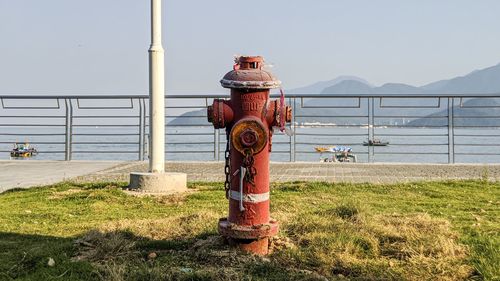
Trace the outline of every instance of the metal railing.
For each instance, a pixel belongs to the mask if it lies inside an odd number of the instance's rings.
[[[479,162],[500,162],[500,94],[354,94],[339,95],[321,94],[287,94],[287,101],[292,107],[293,115],[291,128],[296,134],[289,136],[276,133],[273,139],[273,161],[317,161],[318,156],[313,147],[339,145],[352,147],[361,162],[431,162],[444,163]],[[8,157],[12,143],[28,141],[40,150],[39,159],[58,159],[65,160],[80,159],[145,160],[148,154],[149,104],[148,95],[96,95],[50,96],[0,95],[0,158]],[[222,160],[226,140],[224,131],[216,130],[207,121],[205,108],[216,98],[228,98],[228,95],[166,95],[166,155],[168,160],[187,160],[218,161]],[[388,146],[365,146],[364,141],[378,139],[389,142]]]

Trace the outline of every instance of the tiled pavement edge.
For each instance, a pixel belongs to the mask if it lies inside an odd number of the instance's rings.
[[[271,163],[271,181],[285,182],[290,181],[316,181],[339,182],[350,182],[391,183],[436,180],[457,179],[487,179],[496,181],[500,180],[500,165],[496,164],[457,164],[453,165],[443,164],[382,164],[342,163],[311,163],[307,162],[285,163],[276,163]],[[224,181],[224,163],[220,162],[168,162],[165,166],[168,172],[183,172],[188,174],[188,181]],[[147,162],[130,162],[84,176],[77,177],[75,180],[79,182],[98,181],[120,181],[129,182],[129,172],[147,172]]]

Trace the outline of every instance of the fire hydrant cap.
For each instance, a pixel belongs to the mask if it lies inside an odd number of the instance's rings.
[[[243,56],[236,59],[234,70],[227,73],[220,82],[221,82],[222,87],[226,88],[245,89],[271,89],[280,87],[281,83],[271,72],[262,69],[263,63],[264,61],[262,57],[258,56]]]

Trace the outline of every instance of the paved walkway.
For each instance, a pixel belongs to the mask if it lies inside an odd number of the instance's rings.
[[[459,179],[479,179],[500,180],[500,165],[476,165],[396,164],[330,163],[302,163],[271,163],[271,181],[283,182],[288,181],[309,181],[390,183],[432,180]],[[143,162],[74,161],[67,162],[61,161],[0,161],[0,193],[6,190],[14,188],[24,188],[34,186],[50,184],[66,180],[82,182],[99,181],[118,181],[129,182],[129,172],[139,172],[147,171],[147,163]],[[213,162],[170,162],[166,164],[166,171],[177,172],[183,172],[188,174],[188,181],[224,181],[223,163]]]
[[[350,163],[271,163],[271,181],[316,181],[339,182],[349,182],[392,183],[428,180],[463,179],[479,179],[500,180],[500,165],[459,165],[437,164],[372,164]],[[188,174],[188,181],[224,181],[224,164],[215,162],[171,162],[166,164],[166,170],[172,172],[183,172]],[[129,172],[147,172],[147,163],[134,162],[124,164],[89,175],[77,178],[78,181],[129,181]]]
[[[9,189],[18,188],[25,188],[33,186],[50,184],[66,180],[72,178],[93,173],[112,167],[116,167],[120,162],[96,161],[92,162],[88,161],[72,161],[68,162],[60,161],[19,160],[15,161],[0,161],[0,193]]]

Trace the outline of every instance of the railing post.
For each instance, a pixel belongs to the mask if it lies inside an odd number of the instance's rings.
[[[144,110],[143,121],[144,126],[143,129],[143,149],[144,155],[143,153],[143,158],[144,160],[146,155],[149,160],[149,136],[147,135],[147,131],[148,132],[146,128],[147,124],[148,119],[149,121],[148,114],[149,109],[148,111],[149,102],[146,102],[146,99],[144,98],[143,97],[142,102]]]
[[[374,99],[375,98],[372,97],[368,98],[368,140],[373,140],[374,138]],[[368,150],[368,162],[370,163],[374,162],[374,146],[369,145],[367,146]]]
[[[290,98],[290,103],[292,111],[291,126],[292,135],[290,137],[290,162],[295,162],[296,160],[296,138],[295,113],[296,108],[295,105],[296,100],[294,96],[293,98]]]
[[[73,111],[71,99],[65,99],[66,114],[65,115],[65,161],[71,161],[72,157],[72,133],[73,129],[72,127]]]
[[[454,98],[452,97],[448,97],[448,162],[449,164],[453,164],[455,163],[454,144]]]
[[[145,136],[145,106],[144,99],[140,98],[139,100],[138,98],[139,108],[139,153],[138,158],[139,162],[144,160]]]

